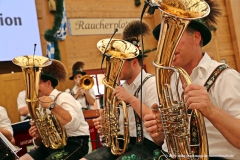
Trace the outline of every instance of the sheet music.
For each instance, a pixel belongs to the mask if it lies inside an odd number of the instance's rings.
[[[13,145],[0,131],[0,138],[2,139],[0,139],[6,146],[7,147],[14,153],[16,153],[22,149],[18,147]]]

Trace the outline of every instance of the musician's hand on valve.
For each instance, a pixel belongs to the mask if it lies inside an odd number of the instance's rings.
[[[101,130],[102,128],[101,123],[103,111],[101,108],[100,112],[100,116],[97,118],[93,119],[93,122],[95,127],[100,135],[101,135]]]
[[[161,145],[163,144],[164,136],[163,132],[163,128],[161,118],[160,112],[157,104],[153,104],[151,108],[152,108],[152,113],[145,115],[143,121],[144,119],[144,125],[146,128],[146,132],[148,132],[155,142],[156,144]]]
[[[185,104],[191,109],[196,109],[200,111],[205,117],[210,117],[213,111],[211,110],[215,107],[216,107],[211,101],[208,95],[208,93],[205,87],[203,86],[198,85],[194,84],[190,84],[184,88],[185,100]]]
[[[39,136],[40,136],[37,128],[35,124],[31,125],[31,126],[29,130],[29,135],[35,139],[39,138]]]
[[[113,96],[114,96],[119,100],[123,100],[125,102],[129,102],[135,97],[127,91],[124,87],[118,86],[117,86],[113,92]]]
[[[79,87],[77,91],[77,92],[74,97],[76,98],[74,99],[76,99],[85,95],[85,90],[81,87]]]
[[[85,89],[81,87],[78,89],[80,89],[80,93],[83,97],[85,94]]]
[[[152,113],[148,114],[144,116],[144,126],[146,127],[146,131],[150,134],[151,137],[157,137],[158,135],[163,133],[163,129],[161,119],[160,112],[158,108],[158,105],[157,104],[153,104],[152,109]]]

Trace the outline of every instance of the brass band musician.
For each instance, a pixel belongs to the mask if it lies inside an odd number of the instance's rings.
[[[86,71],[85,73],[83,70],[84,63],[80,61],[77,61],[77,62],[73,64],[72,69],[72,75],[69,79],[74,81],[74,85],[72,89],[71,88],[71,92],[68,88],[66,91],[66,92],[70,92],[75,99],[81,104],[82,108],[82,110],[94,109],[95,95],[93,88],[85,88],[78,83],[80,83],[80,79],[85,75],[86,75]]]
[[[184,91],[186,105],[191,109],[197,109],[203,114],[205,122],[207,134],[209,150],[209,159],[239,159],[240,155],[240,106],[239,108],[240,100],[240,84],[239,86],[240,77],[239,73],[235,70],[227,66],[212,59],[207,53],[202,51],[202,47],[206,45],[210,42],[212,35],[209,26],[204,25],[200,20],[192,20],[185,31],[177,46],[172,64],[174,66],[183,68],[190,76],[193,82],[194,83],[187,86],[180,85],[178,89]],[[158,118],[156,121],[156,113],[154,112],[144,117],[144,124],[147,129],[147,131],[159,146],[162,146],[162,150],[155,151],[151,159],[171,159],[168,154],[168,149],[166,145],[161,119],[158,112]],[[153,31],[154,36],[158,41],[161,24],[159,24]],[[161,129],[161,132],[157,131]]]
[[[89,128],[88,124],[85,120],[82,111],[76,102],[76,100],[69,94],[65,92],[61,92],[56,89],[59,81],[65,82],[67,74],[65,66],[61,62],[56,60],[52,60],[52,64],[42,69],[39,85],[38,98],[39,96],[39,103],[41,107],[47,109],[48,113],[54,115],[66,131],[67,138],[67,142],[65,146],[61,146],[60,148],[54,149],[47,147],[42,143],[42,138],[39,133],[40,133],[41,128],[37,128],[35,124],[32,124],[31,128],[29,129],[29,133],[34,139],[35,144],[38,146],[36,150],[31,151],[20,157],[20,160],[28,160],[32,159],[37,160],[49,159],[47,160],[60,159],[78,159],[88,153]]]
[[[127,110],[128,114],[129,122],[129,132],[130,138],[129,147],[122,155],[117,155],[112,153],[110,147],[104,146],[87,155],[82,158],[82,160],[90,160],[103,159],[107,160],[122,159],[142,159],[150,156],[157,146],[154,143],[150,136],[146,133],[145,128],[141,125],[140,121],[143,119],[139,118],[151,112],[150,108],[153,103],[157,103],[157,93],[155,85],[155,78],[141,68],[142,56],[144,55],[138,54],[140,55],[131,59],[127,59],[124,63],[118,79],[126,81],[121,86],[117,86],[113,92],[113,96],[116,96],[116,98],[123,101],[128,104]],[[128,23],[123,32],[124,34],[123,39],[139,47],[139,40],[138,36],[140,35],[140,21],[133,21]],[[119,118],[119,123],[120,135],[124,136],[123,129],[124,121],[120,117],[123,117],[123,109],[121,106],[119,110],[120,114]],[[101,124],[101,120],[101,116],[98,118],[93,120],[95,126],[100,134],[101,136]],[[145,23],[143,23],[143,31],[144,35],[148,33],[149,29],[148,25]],[[142,73],[143,79],[147,78],[145,82],[141,87],[141,71]],[[138,88],[142,90],[142,101],[140,101],[140,92],[138,92]],[[140,108],[142,104],[142,113]],[[143,133],[141,133],[141,129],[143,129]],[[139,145],[142,141],[143,145]],[[122,142],[120,141],[120,147]]]

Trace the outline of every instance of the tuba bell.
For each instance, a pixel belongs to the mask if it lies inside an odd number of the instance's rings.
[[[48,114],[44,108],[42,112],[40,108],[39,107],[38,98],[38,94],[39,84],[42,68],[51,65],[52,61],[49,58],[41,56],[35,56],[37,55],[33,56],[20,56],[13,59],[13,63],[21,67],[24,75],[25,84],[26,88],[26,100],[29,111],[31,118],[34,122],[35,123],[41,137],[44,145],[48,148],[57,149],[61,147],[66,145],[66,142],[67,138],[65,129],[63,127],[57,119],[53,114]]]
[[[202,114],[197,110],[191,110],[190,115],[184,101],[184,95],[178,91],[179,83],[183,83],[187,85],[191,84],[191,80],[186,71],[181,68],[172,67],[172,62],[175,50],[184,32],[191,20],[203,18],[210,13],[210,6],[203,0],[160,0],[156,1],[152,0],[152,5],[157,5],[157,8],[160,9],[161,15],[161,26],[157,49],[157,53],[155,61],[154,61],[156,81],[158,96],[160,104],[160,109],[163,126],[163,129],[168,150],[169,155],[174,159],[176,158],[181,160],[186,159],[194,159],[196,156],[200,159],[208,159],[208,144],[205,123]],[[175,76],[175,84],[171,84],[172,80]],[[194,121],[197,123],[194,129],[192,123]],[[178,94],[173,95],[172,92],[173,91]]]
[[[119,100],[114,96],[113,98],[112,94],[115,88],[119,83],[119,77],[124,63],[126,59],[131,59],[138,56],[139,52],[137,48],[132,44],[126,41],[117,39],[103,39],[97,42],[97,47],[103,54],[103,56],[106,56],[106,73],[103,79],[103,83],[105,87],[104,89],[103,104],[103,113],[101,113],[102,119],[101,123],[102,125],[102,140],[104,145],[111,148],[112,154],[116,155],[120,155],[124,153],[128,149],[129,141],[129,121],[128,117],[127,106],[125,102],[121,100]],[[124,121],[124,133],[123,137],[119,137],[119,118],[122,118]],[[119,108],[122,107],[123,111],[123,117],[119,117]],[[120,141],[123,141],[123,146],[120,146]]]

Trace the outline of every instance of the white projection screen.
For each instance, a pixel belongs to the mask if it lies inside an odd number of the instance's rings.
[[[36,11],[35,0],[0,0],[0,61],[12,61],[12,59],[18,56],[29,55],[34,55],[34,47],[36,43],[35,55],[42,55],[40,36],[39,31],[37,15]]]

